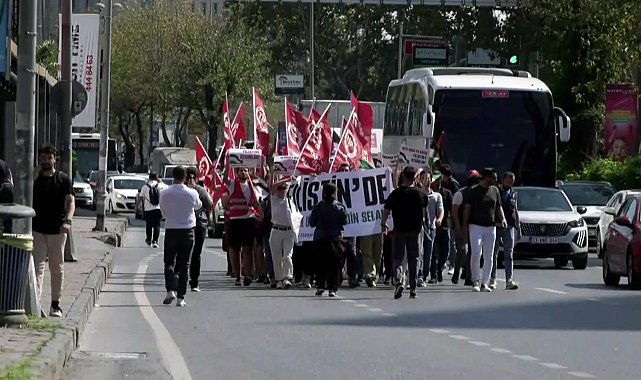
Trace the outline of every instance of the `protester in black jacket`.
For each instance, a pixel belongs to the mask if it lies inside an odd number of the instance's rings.
[[[198,282],[200,274],[201,264],[201,254],[205,239],[207,235],[207,231],[209,220],[209,215],[213,208],[213,202],[211,197],[205,188],[198,184],[198,173],[195,168],[191,167],[187,169],[187,186],[196,190],[202,203],[202,207],[195,211],[196,215],[196,223],[194,243],[191,260],[190,271],[190,286],[192,291],[196,292],[200,291]]]
[[[341,237],[344,227],[347,223],[347,216],[345,208],[342,204],[336,201],[336,193],[337,189],[335,185],[330,183],[323,186],[323,200],[313,207],[309,220],[310,227],[315,227],[314,238],[314,242],[316,246],[318,263],[317,266],[318,274],[316,283],[317,287],[316,295],[321,296],[325,290],[329,290],[329,297],[335,297],[338,286],[339,274],[344,265],[344,253],[341,248]]]

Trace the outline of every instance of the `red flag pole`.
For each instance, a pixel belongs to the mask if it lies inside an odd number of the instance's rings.
[[[252,87],[252,92],[253,112],[253,122],[254,120],[253,127],[254,145],[255,147],[256,145],[257,138],[256,119],[257,119],[256,114],[256,108],[255,93],[255,89],[256,88]]]
[[[301,153],[298,158],[296,163],[294,173],[294,177],[296,174],[297,168],[303,153],[308,145],[313,135],[322,123],[321,122],[327,113],[331,106],[331,102],[326,108],[325,110],[319,119],[318,122],[313,122],[314,126],[306,141],[301,150]]]

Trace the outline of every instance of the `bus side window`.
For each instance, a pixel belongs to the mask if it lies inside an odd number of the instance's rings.
[[[423,87],[417,84],[412,101],[413,112],[413,116],[411,126],[410,135],[415,136],[422,136],[422,124],[423,114],[427,111],[426,103],[426,99]]]
[[[384,135],[393,135],[393,125],[395,109],[395,97],[398,90],[398,86],[389,87],[385,108],[384,131]]]
[[[407,85],[402,85],[399,89],[396,100],[396,107],[394,127],[394,135],[403,135],[403,128],[405,121],[407,111],[404,103],[405,95],[407,91]]]
[[[411,84],[407,86],[407,91],[406,91],[403,104],[406,111],[406,114],[404,118],[403,131],[402,135],[412,135],[412,126],[414,115],[413,98],[416,90],[417,84]]]

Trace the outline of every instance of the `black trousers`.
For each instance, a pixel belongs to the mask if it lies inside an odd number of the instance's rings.
[[[166,229],[165,233],[164,248],[164,268],[166,291],[177,291],[177,298],[184,298],[186,292],[190,257],[194,243],[194,228],[189,229]]]
[[[146,242],[151,243],[157,243],[159,238],[162,215],[161,211],[157,208],[156,210],[144,211],[144,217],[146,224]]]
[[[317,264],[316,267],[316,283],[317,289],[323,289],[337,291],[339,285],[339,276],[345,263],[345,261],[336,250],[335,246],[330,239],[325,241],[315,242]]]
[[[402,284],[403,280],[403,263],[406,253],[407,255],[409,284],[411,290],[415,290],[417,283],[417,271],[419,256],[419,233],[411,232],[394,232],[392,245],[393,249],[395,273],[397,284]]]
[[[385,278],[390,278],[394,276],[393,256],[392,243],[392,237],[389,233],[383,236],[383,262],[384,272]]]
[[[190,279],[189,283],[191,288],[198,287],[198,282],[200,274],[201,266],[201,255],[205,239],[207,235],[207,226],[197,225],[195,228],[195,235],[194,244],[191,256],[191,261],[189,269]]]

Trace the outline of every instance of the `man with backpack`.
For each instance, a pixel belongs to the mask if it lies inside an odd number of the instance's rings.
[[[155,172],[151,172],[149,175],[149,180],[147,184],[142,187],[139,196],[139,202],[144,203],[144,218],[146,225],[146,244],[154,248],[158,248],[158,240],[160,232],[160,226],[162,215],[159,204],[160,194],[161,191],[168,187],[160,180]]]

